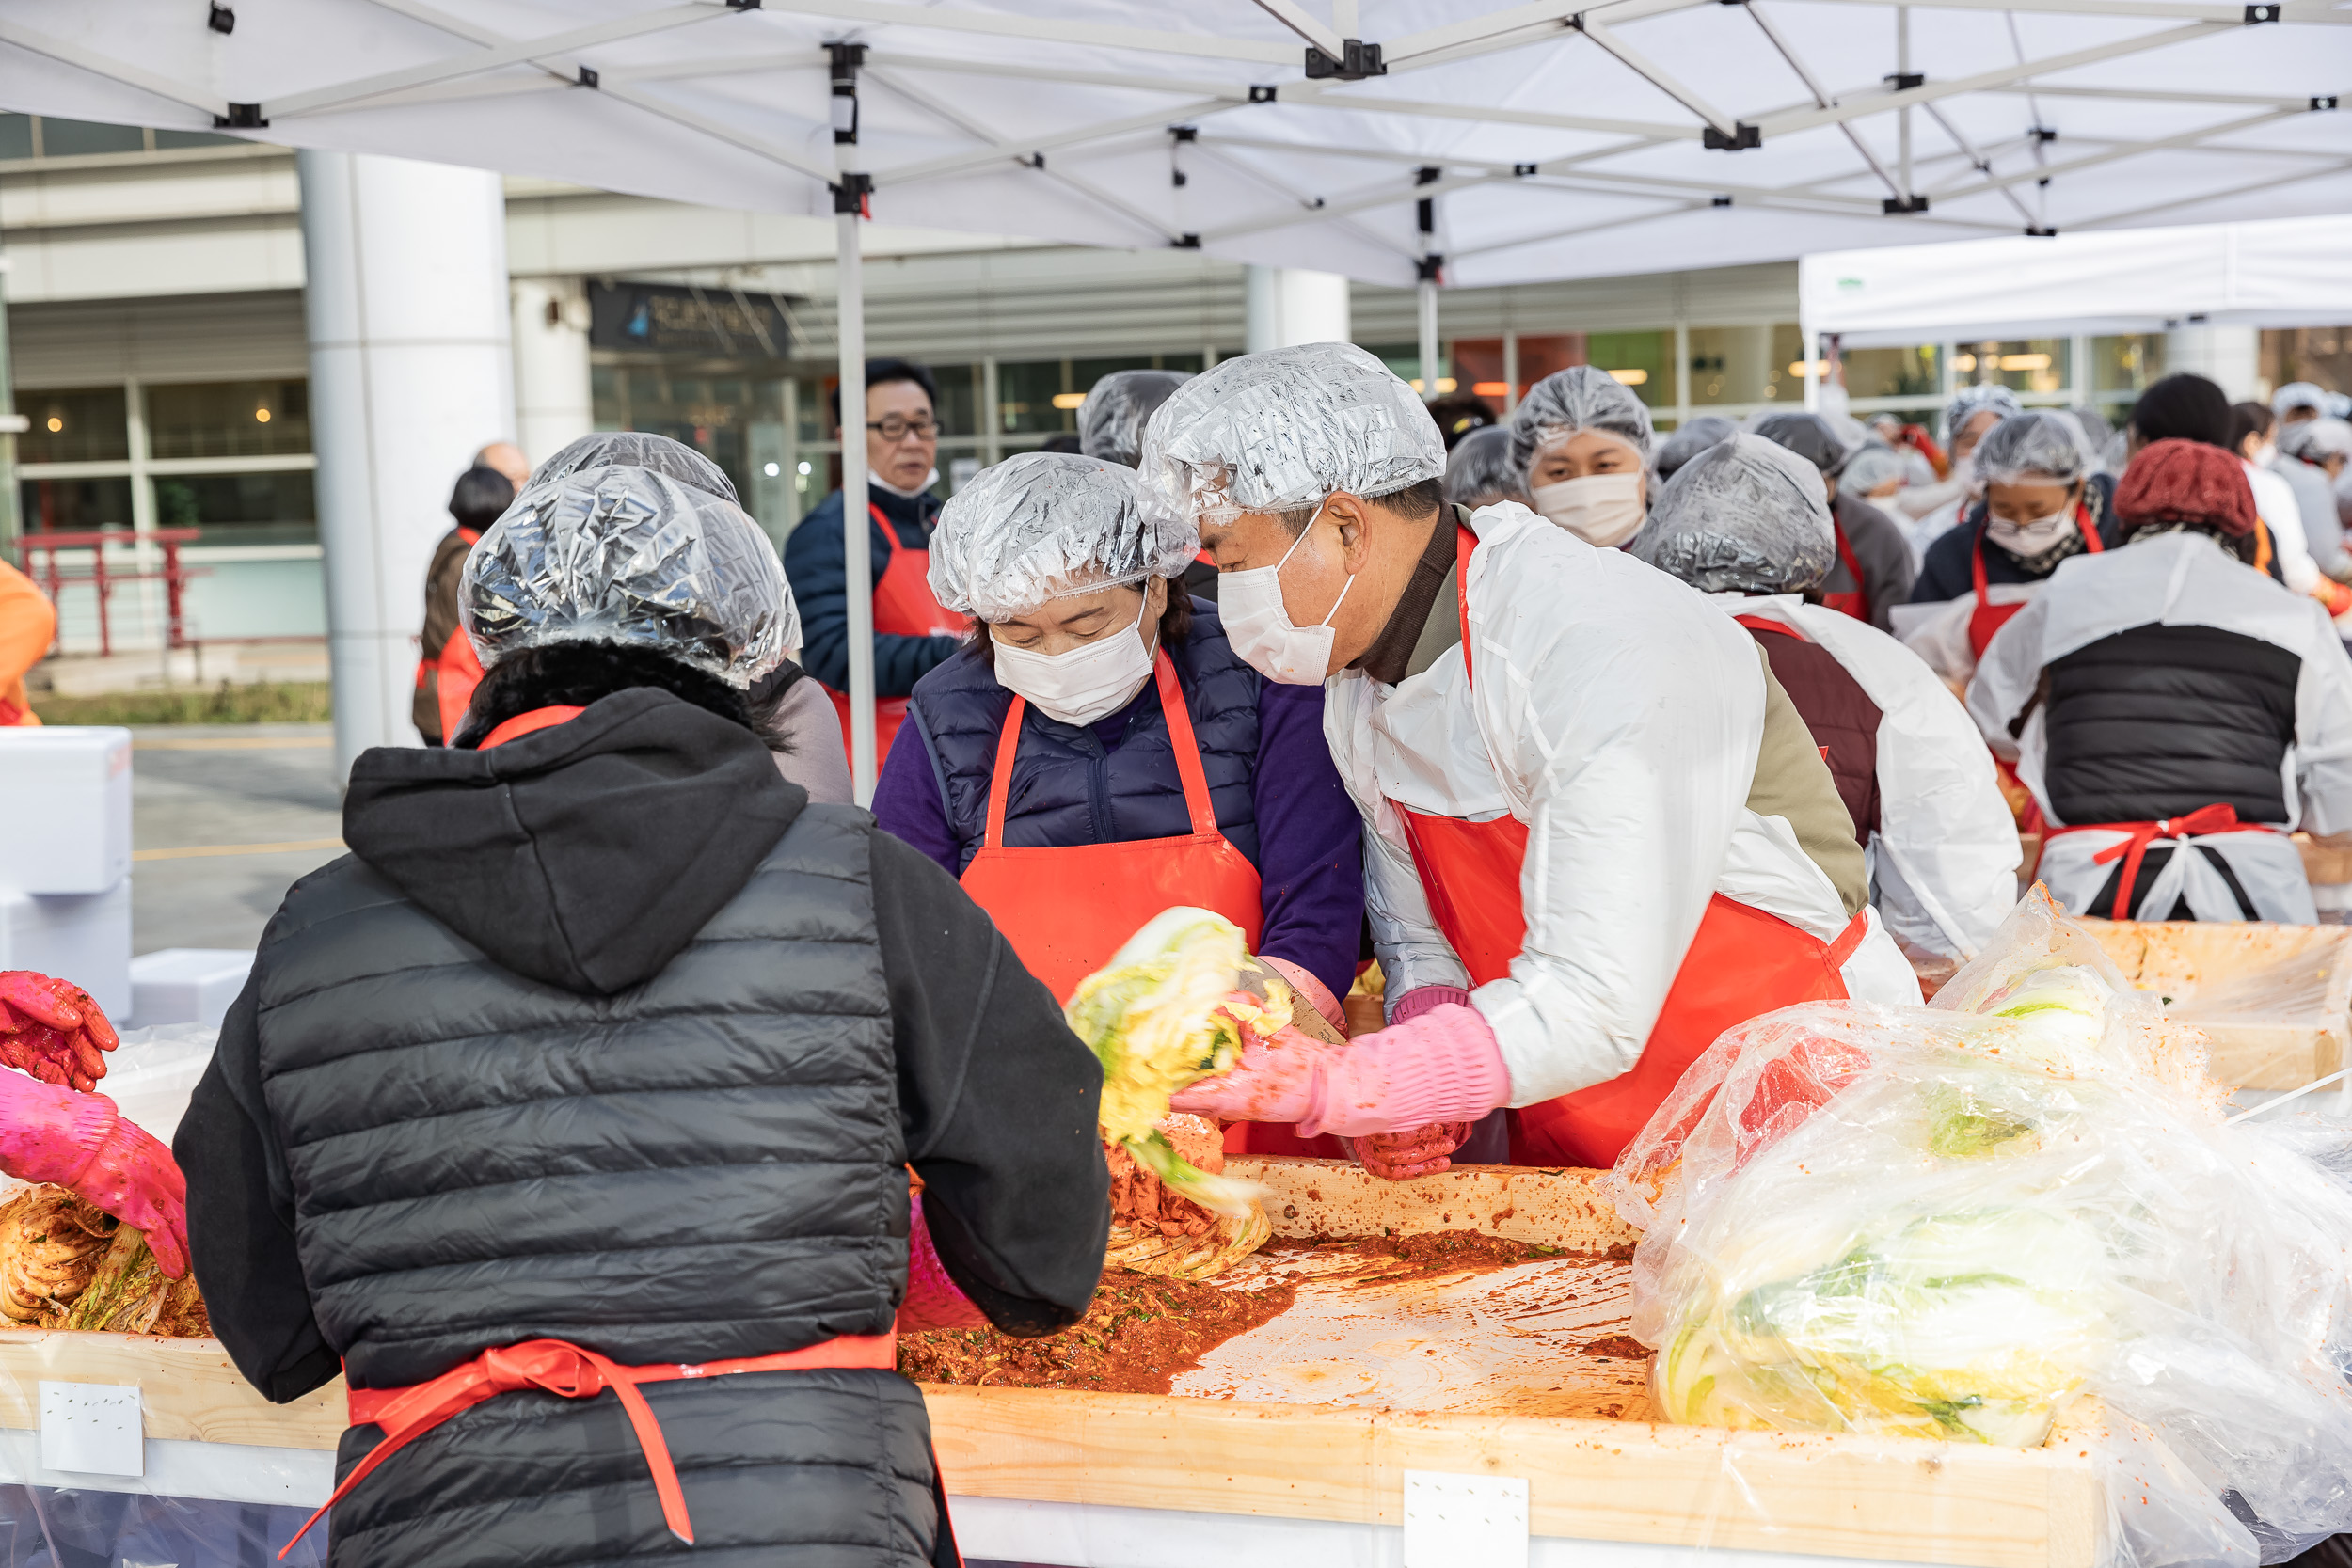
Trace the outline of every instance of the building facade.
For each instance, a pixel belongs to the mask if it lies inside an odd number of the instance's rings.
[[[18,410],[22,508],[27,532],[107,531],[112,572],[155,568],[157,531],[189,530],[187,636],[205,642],[315,638],[326,632],[309,418],[299,189],[292,152],[219,137],[0,115],[0,210]],[[676,205],[519,178],[505,182],[518,428],[481,438],[516,437],[534,459],[592,427],[656,430],[700,447],[732,475],[752,512],[778,542],[832,485],[838,460],[829,409],[834,346],[832,221]],[[942,384],[942,492],[986,465],[1074,429],[1075,407],[1100,374],[1135,365],[1195,371],[1246,347],[1245,269],[1184,251],[1105,251],[874,225],[866,271],[868,352],[923,359]],[[1570,364],[1597,364],[1635,389],[1664,429],[1695,415],[1801,406],[1808,363],[1796,321],[1796,267],[1785,263],[1442,293],[1440,390],[1471,389],[1506,410],[1535,379]],[[1861,350],[1841,360],[1855,412],[1891,409],[1928,422],[1957,381],[2001,379],[2030,403],[2122,410],[2165,365],[2165,339],[2155,335]],[[1351,293],[1352,336],[1411,378],[1420,377],[1412,292],[1359,285]],[[107,618],[116,647],[157,646],[163,635],[161,585],[148,577],[114,588]],[[75,575],[59,596],[63,650],[94,651],[99,619],[87,552],[60,551]]]

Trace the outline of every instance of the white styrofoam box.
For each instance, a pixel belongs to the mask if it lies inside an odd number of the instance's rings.
[[[131,963],[132,935],[131,882],[126,877],[108,891],[90,895],[34,895],[0,889],[0,970],[24,969],[61,977],[88,991],[113,1020],[132,1018]]]
[[[114,1100],[120,1114],[168,1146],[172,1141],[195,1086],[213,1059],[218,1033],[217,1024],[180,1023],[122,1031],[120,1045],[108,1055],[108,1073],[100,1081],[99,1089]]]
[[[121,727],[19,726],[0,728],[0,823],[7,824],[7,838],[0,846],[0,888],[40,895],[90,895],[106,893],[130,875],[132,846],[131,734]]]
[[[131,1021],[141,1027],[194,1022],[216,1026],[245,985],[256,955],[252,950],[174,948],[135,957],[130,967],[133,1000]]]

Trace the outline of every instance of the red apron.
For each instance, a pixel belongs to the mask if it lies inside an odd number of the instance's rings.
[[[878,635],[928,636],[960,636],[969,629],[969,619],[939,605],[928,583],[928,550],[908,548],[898,540],[895,527],[877,505],[869,503],[869,512],[884,536],[891,557],[874,583],[872,594],[872,631]],[[906,696],[880,696],[876,702],[876,765],[885,759],[910,704]],[[847,692],[827,688],[841,721],[845,750],[851,746],[850,699]]]
[[[1823,593],[1821,602],[1827,607],[1856,619],[1867,622],[1871,618],[1872,609],[1861,566],[1843,528],[1836,522],[1834,509],[1832,519],[1835,543],[1839,560],[1856,587],[1851,592]]]
[[[1781,918],[1717,895],[1712,896],[1635,1067],[1622,1077],[1513,1112],[1512,1159],[1515,1164],[1607,1168],[1645,1124],[1688,1068],[1724,1031],[1776,1008],[1805,1001],[1844,999],[1848,994],[1839,971],[1867,933],[1867,911],[1856,915],[1834,942],[1826,942]],[[1525,824],[1508,816],[1482,823],[1400,808],[1437,925],[1464,962],[1473,988],[1504,976],[1524,943],[1525,919],[1519,890],[1528,832]],[[1467,611],[1467,563],[1476,539],[1464,529],[1456,539],[1464,673],[1470,675],[1470,640]]]
[[[1988,546],[1989,515],[1987,522],[1979,524],[1972,550],[1972,585],[1976,600],[1968,624],[1968,638],[1973,657],[1980,661],[1994,635],[2024,608],[2023,602],[1997,606],[1987,603],[1988,583],[1984,554]],[[2085,502],[2078,502],[2075,515],[2077,528],[2090,554],[2103,553],[2105,547]]]
[[[1163,649],[1154,656],[1155,680],[1193,830],[1187,836],[1053,847],[1007,847],[1002,841],[1004,821],[1025,700],[1014,697],[1000,734],[991,784],[984,843],[961,876],[961,887],[990,914],[1028,969],[1064,1000],[1087,975],[1101,968],[1135,931],[1168,908],[1181,904],[1210,909],[1241,927],[1253,952],[1263,923],[1259,872],[1217,829],[1188,711],[1171,662]],[[1343,1157],[1335,1138],[1301,1139],[1287,1127],[1237,1124],[1227,1132],[1228,1151]]]
[[[1146,923],[1171,906],[1187,905],[1210,909],[1241,927],[1253,952],[1263,922],[1258,870],[1217,829],[1189,715],[1172,663],[1163,649],[1154,657],[1156,684],[1193,831],[1187,835],[1115,843],[1009,848],[1003,842],[1004,821],[1025,701],[1014,696],[1001,730],[993,772],[983,844],[961,877],[962,888],[990,914],[1027,968],[1059,999],[1067,999],[1081,979],[1104,966],[1122,943]]]

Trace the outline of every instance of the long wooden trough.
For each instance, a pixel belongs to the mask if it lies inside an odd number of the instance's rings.
[[[926,1386],[937,1450],[970,1556],[1120,1568],[1184,1560],[1311,1565],[1393,1562],[1407,1471],[1524,1481],[1532,1562],[1631,1562],[1652,1546],[1747,1549],[1806,1558],[2019,1568],[2097,1568],[2107,1560],[2106,1503],[2080,1415],[2040,1450],[1834,1435],[1735,1433],[1651,1422],[1636,1362],[1595,1363],[1567,1358],[1549,1373],[1562,1400],[1580,1398],[1576,1378],[1609,1380],[1623,1418],[1518,1413],[1502,1407],[1422,1410],[1391,1406],[1357,1388],[1335,1402],[1266,1402],[1182,1392],[1192,1373],[1168,1396]],[[1471,1168],[1397,1184],[1331,1162],[1234,1158],[1228,1169],[1263,1183],[1279,1236],[1407,1236],[1465,1229],[1580,1253],[1622,1286],[1633,1234],[1617,1221],[1591,1171]],[[285,1406],[270,1405],[239,1378],[217,1340],[0,1331],[0,1428],[37,1429],[41,1379],[138,1386],[148,1438],[329,1450],[343,1426],[341,1383]],[[1222,1348],[1280,1371],[1283,1317]],[[1581,1301],[1586,1329],[1606,1328],[1625,1302]],[[1423,1317],[1399,1330],[1445,1337],[1448,1324]]]

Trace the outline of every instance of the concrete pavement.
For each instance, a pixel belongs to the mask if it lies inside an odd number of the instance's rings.
[[[139,727],[134,732],[134,952],[141,954],[167,947],[252,948],[292,881],[340,854],[341,798],[328,725],[188,725]]]

